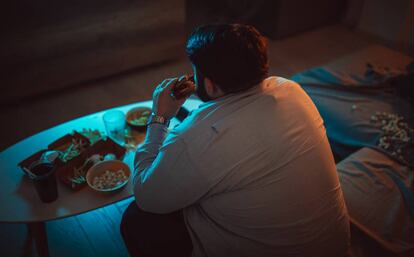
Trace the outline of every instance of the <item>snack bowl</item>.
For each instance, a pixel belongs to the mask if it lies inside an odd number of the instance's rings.
[[[127,112],[126,117],[126,122],[130,128],[140,131],[145,131],[148,119],[151,114],[152,109],[147,107],[135,107],[137,108],[133,108]]]
[[[121,188],[127,184],[131,175],[131,172],[129,166],[123,162],[118,160],[106,160],[97,163],[91,167],[88,171],[86,175],[86,181],[89,187],[97,191],[104,192],[108,192],[117,190]]]

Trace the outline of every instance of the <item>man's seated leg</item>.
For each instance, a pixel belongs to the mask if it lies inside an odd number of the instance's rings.
[[[181,211],[168,214],[155,214],[146,212],[140,209],[135,202],[132,202],[124,213],[121,225],[121,233],[128,250],[132,257],[144,257],[187,256],[191,256],[192,248],[192,244],[183,219],[183,215]]]

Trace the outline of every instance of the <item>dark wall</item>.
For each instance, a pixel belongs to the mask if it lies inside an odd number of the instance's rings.
[[[360,18],[357,24],[357,28],[364,32],[369,34],[378,39],[384,42],[387,46],[395,48],[400,51],[410,55],[414,57],[414,1],[410,0],[364,0],[362,7]]]
[[[135,1],[131,0],[85,0],[41,0],[37,1],[25,0],[17,1],[3,1],[0,5],[0,31],[1,35],[0,48],[0,57],[2,65],[0,69],[0,89],[4,92],[0,96],[0,103],[6,103],[15,102],[21,99],[70,86],[85,81],[114,74],[150,64],[183,56],[184,52],[180,52],[185,39],[184,30],[184,1],[178,0]]]
[[[340,21],[346,9],[346,0],[253,0],[186,0],[186,7],[187,31],[191,31],[195,27],[202,24],[217,22],[226,22],[241,23],[253,25],[269,38],[274,39],[278,39],[293,35],[323,25],[331,24]]]

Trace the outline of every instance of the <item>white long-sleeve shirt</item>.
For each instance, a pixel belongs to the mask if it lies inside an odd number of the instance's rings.
[[[178,126],[169,132],[164,125],[150,124],[144,144],[137,150],[134,191],[137,204],[144,210],[156,213],[167,213],[183,209],[185,221],[193,243],[193,256],[225,257],[258,257],[293,256],[338,257],[347,255],[349,244],[349,222],[334,162],[321,117],[310,99],[297,83],[278,77],[269,77],[259,85],[243,93],[228,95],[203,104],[195,110]]]

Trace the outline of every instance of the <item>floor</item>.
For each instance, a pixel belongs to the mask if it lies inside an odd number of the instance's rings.
[[[22,103],[7,106],[0,111],[2,123],[0,137],[0,150],[4,149],[22,139],[45,129],[78,117],[101,110],[151,98],[153,88],[166,77],[171,77],[190,72],[190,67],[187,61],[183,59],[141,68],[137,70],[77,85],[69,90],[65,90],[41,96]],[[80,215],[60,220],[48,222],[47,227],[51,256],[67,257],[78,256],[98,257],[105,256],[128,256],[119,233],[119,226],[121,214],[131,200],[122,202]],[[333,25],[282,40],[269,42],[269,53],[271,65],[271,74],[288,77],[298,72],[311,67],[323,64],[367,46],[373,42],[369,39],[341,25]],[[36,256],[31,242],[26,237],[26,227],[21,224],[0,224],[0,256]],[[386,253],[380,253],[376,245],[356,232],[353,238],[353,246],[356,257],[369,256],[391,256]]]
[[[59,220],[47,222],[47,230],[50,256],[63,257],[104,257],[108,256],[115,257],[128,257],[129,255],[120,236],[119,228],[121,220],[121,215],[132,200],[131,198],[112,205],[79,215]],[[25,224],[0,224],[0,256],[9,257],[38,257],[33,240],[27,237],[27,229]]]
[[[112,205],[69,218],[48,222],[47,227],[49,250],[50,256],[68,257],[130,257],[122,240],[119,230],[122,214],[127,207],[133,200],[130,198]],[[0,256],[15,257],[38,257],[34,243],[27,235],[27,229],[25,224],[0,224]],[[373,241],[368,238],[358,230],[351,226],[352,235],[351,242],[353,257],[396,257],[396,256],[382,249]]]

